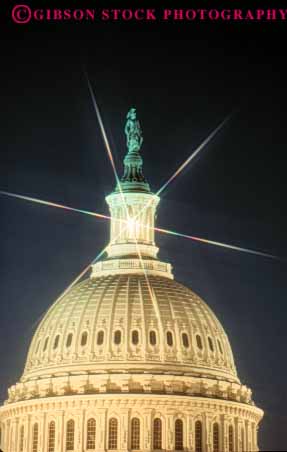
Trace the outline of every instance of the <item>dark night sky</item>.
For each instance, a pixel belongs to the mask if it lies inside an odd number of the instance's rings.
[[[17,27],[7,24],[2,41],[0,87],[1,104],[0,163],[0,189],[87,209],[107,213],[104,197],[115,187],[114,178],[105,150],[82,71],[84,63],[91,78],[119,169],[125,150],[123,128],[127,109],[136,105],[144,134],[144,172],[153,189],[157,190],[180,164],[222,119],[234,109],[239,110],[213,141],[163,195],[158,215],[158,225],[202,237],[268,252],[287,258],[286,228],[287,224],[286,190],[287,141],[286,24],[143,24],[134,26],[126,24],[41,26]],[[286,429],[286,315],[286,263],[213,247],[174,237],[158,236],[157,241],[161,248],[161,257],[173,263],[176,277],[206,300],[220,319],[230,339],[241,380],[252,388],[256,404],[266,410],[260,431],[261,450],[287,450]],[[20,377],[29,343],[39,317],[74,278],[102,249],[108,238],[108,225],[105,221],[0,196],[1,236],[0,399],[5,400],[7,387]]]

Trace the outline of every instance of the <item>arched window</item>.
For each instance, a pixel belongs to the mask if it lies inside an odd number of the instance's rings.
[[[4,443],[5,431],[5,427],[3,424],[2,427],[0,425],[0,448],[2,444],[3,441]]]
[[[171,332],[169,330],[166,335],[166,338],[168,346],[171,346],[169,347],[173,346],[173,336]]]
[[[49,338],[48,336],[45,340],[44,347],[43,348],[43,352],[45,352],[47,348],[49,340]]]
[[[55,423],[56,422],[52,421],[49,423],[48,430],[48,452],[55,452],[55,436],[56,430]]]
[[[20,429],[20,443],[19,448],[20,452],[23,452],[24,448],[24,425],[22,425]],[[0,443],[1,445],[1,441]]]
[[[153,424],[153,449],[157,450],[161,450],[162,448],[162,423],[161,419],[157,418],[155,418]]]
[[[103,345],[104,341],[104,331],[99,331],[97,335],[97,345]]]
[[[214,352],[214,347],[212,339],[209,337],[208,336],[208,341],[209,347],[212,352]]]
[[[214,423],[213,426],[213,452],[220,452],[219,447],[219,425],[218,423]]]
[[[85,346],[87,343],[88,338],[88,334],[87,332],[83,332],[82,336],[81,337],[81,346]]]
[[[122,331],[118,330],[116,332],[115,330],[114,337],[114,342],[117,346],[118,345],[121,343],[121,332]]]
[[[39,430],[38,423],[36,423],[33,425],[32,434],[32,452],[39,452],[38,449],[38,442]]]
[[[117,449],[118,437],[118,423],[117,419],[113,418],[112,417],[109,421],[108,441],[108,449],[112,450],[113,449]]]
[[[228,438],[229,452],[234,452],[234,441],[233,428],[230,424],[228,431]]]
[[[189,348],[189,338],[187,334],[188,333],[182,333],[182,341],[183,345],[185,348]]]
[[[203,443],[202,434],[202,425],[201,421],[196,421],[195,424],[195,452],[203,452],[203,446],[202,448]]]
[[[96,448],[96,423],[95,419],[92,418],[88,420],[87,425],[87,449],[90,450],[95,450]]]
[[[223,350],[222,347],[220,340],[218,339],[217,341],[219,349],[221,354],[223,354]]]
[[[71,346],[73,338],[73,334],[71,333],[69,333],[67,337],[66,343],[66,347],[69,348]]]
[[[244,429],[242,426],[241,431],[241,439],[242,447],[241,445],[242,452],[245,452],[245,440]]]
[[[55,338],[54,342],[53,349],[57,349],[59,344],[60,335],[57,335]]]
[[[134,450],[140,450],[140,420],[137,418],[133,418],[131,422],[131,449]]]
[[[175,422],[175,450],[180,451],[184,450],[183,449],[183,422],[181,419],[177,419]]]
[[[201,351],[203,348],[202,340],[200,335],[196,335],[196,340],[197,346]]]
[[[151,332],[150,330],[149,337],[149,341],[152,346],[155,346],[157,341],[156,334],[156,332],[152,330]]]
[[[41,342],[41,340],[39,340],[37,344],[36,350],[35,353],[37,354],[39,350]]]
[[[133,330],[132,333],[132,343],[133,345],[137,345],[139,342],[139,335],[138,330]]]
[[[66,436],[66,450],[69,451],[73,451],[74,449],[75,428],[75,424],[74,420],[70,419],[67,423]]]

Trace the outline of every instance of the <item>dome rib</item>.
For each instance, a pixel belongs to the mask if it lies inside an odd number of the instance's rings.
[[[149,276],[150,291],[144,275],[127,273],[88,279],[75,286],[49,310],[37,330],[30,349],[23,377],[25,381],[35,377],[56,372],[79,372],[114,373],[120,371],[127,372],[131,370],[145,373],[149,371],[176,373],[208,374],[229,380],[238,381],[232,357],[229,353],[228,339],[214,314],[207,308],[205,303],[190,290],[173,280],[158,276]],[[131,341],[132,329],[138,329],[140,342],[135,347]],[[152,329],[156,332],[158,342],[154,345],[149,344],[149,333]],[[181,331],[187,332],[189,339],[189,346],[185,348],[181,338]],[[213,339],[215,353],[208,353],[208,335]],[[49,331],[49,349],[43,353],[43,340]],[[196,333],[200,334],[204,345],[201,351],[196,345]],[[101,345],[97,344],[97,332],[104,330],[104,340]],[[114,344],[114,334],[117,329],[121,331],[120,344]],[[168,346],[166,334],[169,329],[173,337],[173,344]],[[86,330],[88,335],[87,343],[81,346],[81,335]],[[53,350],[53,345],[57,335],[61,335],[60,343],[57,350]],[[69,333],[73,333],[72,344],[67,349],[66,342]],[[221,342],[223,354],[217,350],[217,338]],[[40,351],[37,351],[37,343],[41,339]]]
[[[101,282],[103,287],[102,290],[101,294],[99,295],[98,302],[96,305],[95,311],[92,322],[91,323],[92,335],[91,333],[92,338],[91,343],[91,353],[92,357],[95,352],[95,345],[96,341],[97,333],[100,328],[100,325],[98,329],[98,330],[92,326],[99,324],[98,319],[98,315],[107,290],[109,286],[103,284],[103,280],[101,277]],[[95,286],[95,292],[96,290],[96,284]]]

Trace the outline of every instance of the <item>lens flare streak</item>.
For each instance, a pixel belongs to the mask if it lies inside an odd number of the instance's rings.
[[[111,217],[106,215],[101,214],[86,210],[74,208],[64,205],[31,197],[26,196],[13,193],[4,191],[0,191],[0,195],[4,195],[15,198],[48,206],[53,207],[59,208],[61,209],[75,212],[88,215],[99,218],[104,219],[111,220]]]
[[[236,251],[247,253],[264,257],[273,259],[277,259],[281,260],[281,258],[277,256],[247,248],[245,248],[220,242],[210,240],[191,235],[185,234],[170,230],[157,227],[153,228],[154,231],[162,233],[188,239],[199,242]],[[59,208],[65,210],[88,215],[102,219],[111,220],[110,216],[105,215],[81,209],[78,209],[56,203],[42,200],[37,198],[30,197],[12,193],[4,191],[0,191],[0,195],[4,195],[19,199],[37,203],[43,205]],[[107,245],[96,258],[97,261],[104,253],[108,247]],[[126,220],[127,228],[130,220]],[[148,226],[144,225],[144,227],[151,229],[152,228]],[[118,221],[124,221],[123,219]]]
[[[262,252],[250,249],[228,244],[221,242],[214,241],[198,237],[180,233],[173,231],[155,227],[154,230],[158,232],[167,234],[192,240],[195,241],[219,247],[221,247],[237,251],[246,253],[260,256],[268,258],[281,260],[281,258],[277,256]]]
[[[156,195],[160,195],[175,178],[184,170],[187,166],[199,153],[204,148],[223,127],[230,119],[231,118],[233,113],[232,113],[226,117],[209,135],[197,148],[180,166],[174,173],[163,185],[157,192]]]
[[[85,72],[85,76],[87,81],[88,87],[91,97],[92,101],[97,117],[102,135],[104,142],[112,167],[118,186],[121,187],[120,179],[119,179],[114,160],[109,142],[107,136],[98,105],[96,100],[95,95],[90,82],[87,72]]]
[[[167,187],[186,167],[197,155],[212,139],[222,128],[225,124],[229,121],[233,114],[233,112],[231,112],[210,134],[197,148],[180,166],[174,173],[163,185],[156,193],[155,196],[159,196]],[[148,201],[141,211],[136,215],[135,219],[146,209],[150,206],[153,200],[153,198],[149,201]]]

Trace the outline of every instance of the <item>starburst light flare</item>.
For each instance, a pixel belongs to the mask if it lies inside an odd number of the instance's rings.
[[[214,137],[232,117],[233,113],[231,113],[222,121],[194,151],[179,167],[173,174],[163,185],[157,192],[156,195],[160,195],[175,178],[184,170],[187,166],[207,145]]]
[[[107,136],[103,122],[99,108],[96,99],[93,88],[92,88],[88,75],[86,71],[84,71],[85,76],[87,81],[88,87],[91,97],[91,98],[96,114],[99,124],[106,150],[107,150],[108,156],[110,160],[116,181],[119,187],[121,187],[120,179],[119,179],[114,160],[110,145]]]
[[[273,259],[282,260],[282,258],[274,255],[259,251],[248,248],[245,248],[216,241],[209,240],[204,238],[191,235],[185,234],[175,231],[158,227],[151,228],[150,226],[144,225],[137,223],[138,225],[162,233],[188,239],[199,242],[238,251]],[[74,208],[60,204],[22,195],[4,191],[0,191],[0,195],[3,195],[19,199],[37,203],[41,205],[45,205],[58,208],[65,210],[87,215],[95,217],[102,219],[111,220],[112,217],[87,210]],[[135,219],[130,218],[125,221],[127,225],[127,228],[131,227],[131,224],[136,224]],[[108,247],[108,245],[100,252],[95,261],[97,260],[104,254]]]
[[[72,208],[72,207],[44,200],[37,198],[22,195],[5,191],[0,191],[0,195],[3,195],[15,198],[48,206],[53,207],[59,208],[65,210],[88,215],[99,218],[104,219],[110,220],[111,218],[112,217],[106,215],[97,213],[95,212],[82,209]]]
[[[180,233],[173,231],[156,227],[153,229],[158,232],[164,233],[175,236],[184,238],[203,243],[215,246],[246,253],[260,256],[273,259],[279,260],[283,260],[283,259],[277,256],[263,252],[259,251],[228,244],[222,242],[214,241],[198,237]]]

